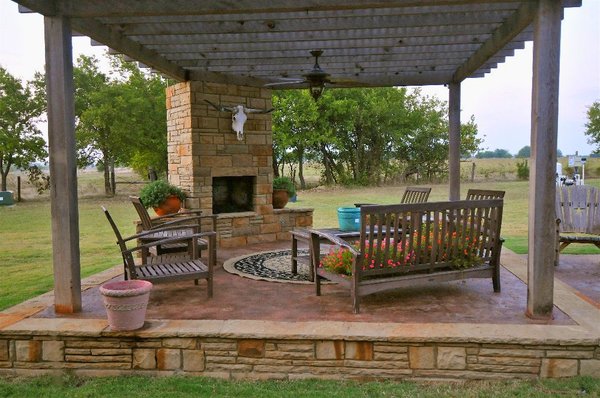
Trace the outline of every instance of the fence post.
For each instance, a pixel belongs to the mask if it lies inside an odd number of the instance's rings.
[[[471,177],[471,182],[474,182],[475,174],[476,165],[474,161],[472,164]]]
[[[21,176],[17,176],[17,201],[20,202],[21,200]]]

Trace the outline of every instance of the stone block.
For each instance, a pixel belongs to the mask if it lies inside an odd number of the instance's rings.
[[[133,369],[156,369],[157,365],[156,356],[156,351],[153,349],[135,349],[133,352],[133,361],[132,365]]]
[[[438,347],[437,352],[437,367],[440,369],[454,369],[459,370],[466,369],[466,351],[464,347]]]
[[[183,350],[183,371],[198,372],[205,370],[205,358],[204,351],[200,350]]]
[[[345,347],[344,342],[336,340],[337,341],[316,341],[316,358],[321,360],[340,359],[344,359]]]
[[[556,378],[569,377],[576,376],[578,372],[578,361],[574,359],[543,358],[542,361],[542,365],[540,371],[540,377],[545,378]]]
[[[192,338],[165,338],[162,342],[163,347],[168,348],[197,349],[197,344],[196,339]]]
[[[7,340],[0,340],[0,361],[8,361],[9,359],[9,341]]]
[[[262,234],[268,234],[277,233],[281,231],[281,225],[278,223],[274,223],[270,224],[265,224],[261,225],[260,232]]]
[[[580,376],[589,376],[597,378],[600,378],[600,360],[594,359],[590,360],[580,360]]]
[[[15,348],[16,360],[19,362],[38,362],[41,360],[42,346],[42,342],[37,340],[19,340],[15,342]]]
[[[350,360],[354,360],[373,361],[373,342],[345,342],[345,358]]]
[[[43,361],[61,362],[64,361],[65,345],[63,341],[42,341],[42,357]]]
[[[165,348],[156,350],[157,368],[159,370],[175,370],[181,368],[181,351],[178,349],[170,349]]]
[[[237,352],[239,356],[243,357],[260,358],[264,357],[265,351],[265,340],[250,339],[238,340]]]
[[[409,349],[409,360],[410,368],[415,369],[435,369],[435,351],[434,347],[418,346],[410,346]]]

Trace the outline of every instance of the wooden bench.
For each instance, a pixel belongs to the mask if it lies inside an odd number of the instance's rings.
[[[489,199],[409,204],[361,206],[361,231],[357,244],[353,245],[333,235],[313,228],[310,241],[316,294],[321,295],[320,276],[350,287],[354,313],[359,313],[361,297],[375,293],[410,286],[423,282],[440,282],[474,278],[492,278],[494,292],[500,292],[499,260],[502,242],[500,236],[503,206],[503,199]],[[342,275],[320,267],[319,246],[323,239],[351,253],[351,275]],[[391,231],[386,235],[380,231]]]
[[[557,221],[557,235],[556,256],[555,265],[558,265],[559,259],[559,253],[572,243],[578,243],[593,244],[600,249],[600,192],[597,188],[589,186],[580,185],[578,186],[565,186],[557,187],[556,200],[555,205]]]

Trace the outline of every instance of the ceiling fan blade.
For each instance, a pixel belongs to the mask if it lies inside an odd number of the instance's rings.
[[[281,80],[282,81],[267,83],[263,87],[268,87],[284,85],[297,84],[305,83],[306,82],[304,79],[294,78],[290,78],[286,80],[285,81],[285,78]]]

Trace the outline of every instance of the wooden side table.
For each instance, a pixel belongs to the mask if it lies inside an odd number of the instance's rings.
[[[304,228],[291,230],[292,249],[291,260],[291,270],[293,274],[297,274],[298,262],[307,263],[309,266],[309,277],[310,281],[314,281],[314,270],[310,262],[312,252],[307,256],[298,256],[298,242],[302,242],[308,245],[310,238],[310,233],[308,229]],[[353,238],[360,238],[360,231],[342,231],[337,228],[325,228],[318,231],[329,233],[346,240]]]

